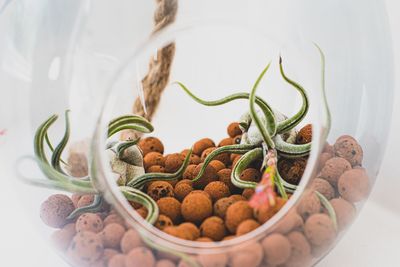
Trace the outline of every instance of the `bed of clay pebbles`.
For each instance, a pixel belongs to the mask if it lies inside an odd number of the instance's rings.
[[[321,155],[318,171],[297,207],[290,210],[287,214],[266,237],[248,246],[227,254],[193,256],[198,266],[211,267],[303,266],[307,266],[330,247],[343,229],[350,224],[356,213],[355,203],[359,202],[367,196],[370,188],[368,176],[362,166],[363,151],[355,139],[349,136],[341,136],[333,146],[327,143]],[[217,242],[231,239],[253,231],[274,216],[284,205],[286,201],[278,196],[277,203],[273,208],[253,210],[247,202],[254,192],[250,189],[243,190],[235,187],[230,181],[231,170],[241,155],[229,154],[222,154],[210,163],[201,179],[194,183],[191,181],[199,172],[206,156],[217,147],[240,143],[241,132],[237,123],[231,123],[227,130],[229,136],[217,143],[207,137],[194,143],[190,164],[180,179],[174,182],[154,181],[145,186],[144,191],[157,202],[160,212],[158,220],[154,226],[168,234],[182,239],[201,242]],[[77,208],[86,206],[93,201],[94,195],[74,195],[70,196],[58,194],[50,196],[41,206],[41,218],[49,227],[58,228],[51,237],[53,243],[73,266],[144,267],[180,267],[189,266],[187,262],[169,254],[151,249],[145,244],[136,230],[131,228],[109,205],[105,204],[102,212],[83,214],[74,221],[69,221],[65,218]],[[139,146],[143,153],[146,172],[159,172],[172,173],[178,170],[182,163],[188,150],[164,156],[164,146],[160,140],[154,137],[146,137],[140,141]],[[298,184],[302,176],[307,163],[307,158],[280,160],[279,169],[284,179],[292,184]],[[71,152],[68,160],[70,171],[74,176],[83,176],[87,174],[86,156],[81,152]],[[255,162],[241,174],[241,180],[258,182],[261,178],[260,167],[262,162]],[[311,141],[311,126],[307,125],[298,132],[297,143],[306,143]],[[337,219],[336,225],[315,191],[325,196],[333,208]],[[143,218],[147,213],[145,208],[133,203],[131,204]]]

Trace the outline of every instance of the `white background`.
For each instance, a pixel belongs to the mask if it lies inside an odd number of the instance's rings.
[[[361,266],[365,267],[384,266],[400,266],[400,258],[397,251],[400,246],[400,202],[398,198],[398,191],[400,187],[400,170],[398,161],[400,148],[399,140],[400,132],[400,95],[396,92],[392,127],[386,155],[382,169],[369,201],[364,208],[351,229],[345,236],[341,242],[318,266]],[[66,265],[47,245],[23,214],[24,210],[20,208],[14,191],[7,190],[6,186],[0,184],[0,204],[2,215],[0,219],[0,262],[9,266],[53,266],[61,267]],[[395,49],[395,57],[396,65],[400,65],[400,50],[395,48],[400,47],[400,15],[400,2],[396,0],[386,0],[393,36],[393,45]],[[396,68],[397,85],[400,78],[400,69]]]

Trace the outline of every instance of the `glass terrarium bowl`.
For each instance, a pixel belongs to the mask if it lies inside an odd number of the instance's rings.
[[[310,266],[316,264],[337,242],[359,212],[375,181],[383,154],[389,126],[387,118],[391,112],[392,76],[391,50],[383,3],[376,1],[359,2],[331,1],[320,3],[314,1],[246,3],[199,1],[143,3],[139,1],[119,1],[112,4],[102,1],[51,2],[39,1],[33,10],[28,0],[9,5],[7,10],[13,18],[10,22],[2,75],[12,83],[5,93],[13,99],[5,104],[14,116],[4,117],[11,139],[18,140],[18,149],[7,148],[9,166],[16,167],[17,187],[33,221],[72,266],[211,266]],[[187,176],[184,161],[191,147],[195,156],[189,160],[198,172],[206,159],[205,147],[226,147],[235,146],[233,154],[245,154],[237,159],[231,155],[217,158],[222,165],[212,166],[213,179],[203,185],[188,185],[195,191],[179,199],[174,179],[153,192],[149,183],[173,176],[180,180]],[[252,102],[248,94],[253,91],[273,108],[277,124],[298,113],[305,101],[301,96],[301,87],[307,92],[308,112],[297,121],[291,135],[276,135],[271,124],[262,122],[269,114],[259,111],[260,102],[255,104],[256,114],[251,114],[251,122],[226,130],[232,122],[245,122]],[[53,156],[54,170],[32,155],[41,155],[42,145],[31,146],[34,141],[42,141],[46,155],[55,155],[45,143],[46,131],[37,132],[53,114],[62,115],[68,109],[70,137],[63,150],[65,123],[60,120],[49,127],[47,136],[60,156]],[[219,171],[234,172],[237,164],[256,173],[255,182],[261,182],[254,192],[255,183],[231,184],[222,177]],[[125,180],[127,169],[137,171],[139,179],[154,165],[161,174],[137,184]],[[130,129],[109,136],[110,121],[126,114]],[[242,91],[241,99],[219,105],[201,104],[199,99],[217,100]],[[222,215],[216,207],[219,198],[231,198],[230,194],[238,195]],[[90,179],[74,178],[72,184],[58,181],[62,172],[75,176],[89,175]],[[275,144],[279,155],[264,166],[260,164]],[[275,136],[272,143],[255,127],[257,114],[268,135]],[[242,159],[254,149],[258,150],[257,159],[248,166]],[[211,138],[215,143],[198,148],[202,138]],[[149,151],[157,152],[159,163],[150,163]],[[45,189],[21,184],[20,180],[49,188]],[[129,148],[116,158],[121,144]],[[193,223],[191,230],[182,226],[185,221]],[[204,189],[213,182],[223,187]],[[125,157],[135,151],[134,163]],[[299,139],[312,135],[312,143]],[[163,148],[156,142],[148,136],[162,140]],[[152,127],[143,119],[132,115],[141,115],[151,122]],[[26,13],[35,15],[23,20]],[[152,25],[154,12],[157,26]],[[277,169],[285,181],[279,179]]]

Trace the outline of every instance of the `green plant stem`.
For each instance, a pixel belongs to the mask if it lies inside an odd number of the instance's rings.
[[[320,200],[322,204],[325,208],[327,210],[328,214],[332,221],[335,229],[336,231],[338,230],[338,226],[336,213],[333,207],[329,201],[324,195],[317,191],[314,191],[316,195],[317,195]]]
[[[250,94],[249,100],[250,108],[250,114],[253,122],[254,122],[262,136],[264,141],[268,146],[269,148],[274,149],[275,145],[267,128],[263,124],[257,114],[255,107],[256,91],[262,78],[263,78],[265,74],[268,70],[270,66],[270,62],[264,69],[259,76],[256,81]],[[272,111],[271,113],[266,116],[266,122],[267,120],[266,126],[274,129],[273,131],[273,135],[275,134],[276,124],[275,117]]]
[[[221,99],[209,101],[204,100],[198,97],[191,92],[183,83],[179,82],[174,82],[177,84],[194,100],[199,103],[206,106],[219,106],[236,100],[243,99],[250,99],[250,93],[238,93],[230,95]],[[275,135],[276,131],[275,122],[273,119],[274,117],[274,113],[272,109],[266,101],[259,97],[255,95],[255,102],[261,110],[266,118],[267,125],[268,131],[271,136]]]
[[[256,148],[252,145],[243,144],[239,145],[231,145],[218,148],[211,152],[206,158],[203,163],[203,165],[199,173],[192,181],[192,182],[196,182],[197,181],[202,177],[204,173],[206,168],[213,159],[217,156],[224,153],[231,153],[242,154],[246,153],[250,150]]]
[[[278,131],[277,129],[278,134],[284,133],[294,128],[295,127],[304,119],[308,112],[309,108],[309,102],[307,94],[303,87],[301,85],[287,77],[283,69],[282,59],[281,57],[279,63],[280,67],[280,71],[281,75],[285,81],[291,85],[301,94],[303,103],[300,109],[294,116],[279,123],[278,124]]]
[[[94,198],[93,202],[89,205],[82,207],[79,208],[72,212],[67,218],[69,220],[75,219],[76,218],[85,213],[95,213],[101,211],[104,201],[103,197],[100,195],[95,195]]]
[[[147,173],[132,180],[126,185],[133,188],[139,188],[143,187],[146,183],[152,181],[156,179],[158,180],[169,181],[178,179],[184,172],[189,164],[191,155],[192,155],[192,149],[190,149],[186,156],[184,161],[182,165],[176,172],[171,174],[161,173]]]
[[[250,164],[254,161],[258,159],[262,159],[263,155],[263,149],[261,148],[256,148],[252,150],[251,150],[242,156],[238,161],[234,167],[231,174],[231,181],[236,187],[244,189],[249,188],[253,189],[257,187],[257,183],[248,181],[244,181],[239,178],[241,174],[248,166]]]
[[[311,150],[311,143],[303,144],[299,145],[297,144],[293,144],[285,142],[282,138],[281,135],[276,135],[274,138],[275,146],[276,144],[276,149],[281,153],[288,156],[301,157],[308,155]]]
[[[126,198],[129,202],[130,201],[141,204],[142,205],[147,209],[148,213],[146,220],[148,223],[153,224],[157,221],[159,214],[159,209],[157,204],[151,197],[140,190],[127,186],[121,186],[120,189],[122,193]]]

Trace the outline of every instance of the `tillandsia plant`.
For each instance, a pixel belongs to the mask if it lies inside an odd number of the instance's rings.
[[[89,176],[81,178],[69,176],[62,165],[66,165],[61,158],[62,153],[66,147],[69,140],[70,133],[69,110],[65,114],[66,126],[65,133],[59,144],[54,149],[48,137],[48,130],[57,119],[58,115],[53,115],[48,119],[37,129],[34,141],[34,148],[35,158],[40,168],[47,178],[47,180],[23,178],[25,182],[33,185],[75,193],[88,194],[96,194],[93,203],[88,206],[82,207],[76,210],[70,214],[68,219],[72,219],[86,212],[96,212],[101,209],[103,202],[103,198],[102,193],[95,187],[93,182],[95,178]],[[130,201],[143,205],[149,211],[146,219],[149,223],[154,224],[158,217],[159,213],[158,207],[155,201],[140,189],[145,183],[154,179],[161,180],[174,180],[181,176],[189,163],[191,153],[191,149],[185,158],[181,167],[174,173],[169,174],[161,173],[146,174],[143,165],[143,158],[142,153],[137,145],[139,138],[126,141],[111,141],[107,144],[106,149],[108,153],[112,170],[118,177],[116,181],[122,194]],[[123,130],[135,130],[142,133],[151,133],[154,129],[150,122],[142,117],[134,115],[125,115],[117,118],[111,121],[108,126],[108,138]],[[47,157],[45,147],[46,143],[52,153],[50,162]]]
[[[282,58],[280,56],[279,63],[280,73],[283,79],[297,90],[300,94],[302,98],[302,105],[299,111],[293,117],[288,117],[278,111],[273,109],[267,102],[256,94],[260,82],[267,72],[271,64],[267,65],[258,77],[250,93],[239,93],[233,94],[218,100],[208,101],[200,98],[194,94],[182,82],[176,82],[192,99],[201,104],[207,106],[216,106],[223,105],[236,100],[243,99],[247,99],[249,103],[249,111],[243,114],[240,121],[240,126],[243,133],[240,144],[225,146],[214,150],[205,159],[204,164],[199,174],[192,181],[197,181],[201,178],[208,164],[217,156],[226,152],[239,154],[243,154],[234,167],[231,176],[231,180],[234,185],[240,188],[244,189],[248,188],[255,189],[255,193],[249,203],[256,209],[263,205],[274,206],[277,193],[284,199],[288,199],[287,192],[293,193],[297,186],[289,183],[284,180],[279,173],[277,166],[278,160],[282,158],[298,158],[308,156],[311,150],[311,143],[301,144],[295,144],[296,132],[295,127],[299,125],[307,115],[309,108],[309,101],[306,90],[298,83],[290,79],[285,72],[283,66]],[[263,175],[260,183],[241,180],[240,175],[253,161],[263,161],[261,169]],[[322,64],[322,87],[325,107],[327,114],[327,127],[329,132],[330,119],[330,115],[325,93],[324,78],[325,60],[321,49],[316,45],[320,53]]]

